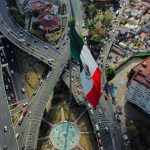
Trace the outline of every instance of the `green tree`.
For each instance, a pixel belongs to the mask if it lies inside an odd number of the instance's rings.
[[[139,40],[137,41],[136,42],[135,46],[137,46],[139,48],[141,45],[141,41]]]
[[[95,29],[96,27],[95,28],[95,23],[94,22],[90,22],[88,25],[88,29],[91,30]]]
[[[90,41],[94,44],[99,44],[101,39],[99,35],[95,33],[94,33],[90,39]]]
[[[40,31],[41,30],[36,30],[36,32],[33,28],[30,32],[32,32],[30,33],[42,40],[44,40],[44,32]]]
[[[33,12],[32,10],[32,14],[35,18],[39,16],[39,11],[38,10],[34,10]]]
[[[32,27],[34,30],[37,30],[40,24],[39,21],[35,21],[37,22],[33,22]]]
[[[113,18],[113,14],[110,12],[106,12],[103,18],[102,19],[102,23],[106,26],[107,26],[112,22]]]
[[[96,8],[94,4],[91,4],[86,7],[86,12],[85,12],[89,17],[93,17],[96,13]]]
[[[82,40],[84,41],[84,37],[80,32],[80,35],[79,35]]]
[[[106,68],[106,77],[108,81],[109,81],[114,78],[115,74],[115,69],[109,66],[109,67]]]
[[[19,13],[17,9],[18,8],[13,7],[9,10],[10,12],[10,13],[16,22],[17,23],[21,26],[24,27],[25,23],[25,16]]]
[[[94,32],[98,34],[100,38],[104,38],[106,34],[106,30],[105,26],[100,25],[102,26],[97,25],[95,31]]]
[[[76,21],[74,16],[70,22],[69,20],[69,26],[75,26]]]
[[[127,23],[127,19],[125,18],[121,18],[120,20],[120,24],[126,24]]]

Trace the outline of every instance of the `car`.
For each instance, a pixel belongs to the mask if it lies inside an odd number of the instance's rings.
[[[3,148],[3,150],[7,150],[7,146],[5,145]]]
[[[105,129],[106,133],[109,133],[109,129],[106,125]]]
[[[40,79],[39,84],[40,86],[42,84],[43,80],[44,79]]]
[[[38,42],[35,38],[34,41],[36,44]]]
[[[11,74],[14,74],[14,72],[15,71],[11,70]]]
[[[1,56],[4,56],[3,53],[4,52],[1,52]]]
[[[19,37],[23,37],[23,34],[22,33],[18,34],[21,36]]]
[[[46,49],[48,49],[48,46],[46,45],[43,47]]]
[[[1,61],[3,63],[6,61],[2,58]]]
[[[15,97],[13,93],[11,95],[12,100],[13,99],[15,98]]]
[[[14,62],[14,59],[12,57],[11,62]]]
[[[16,133],[15,138],[18,139],[19,135],[19,133]]]
[[[99,137],[98,142],[99,146],[102,146],[102,139],[100,138]]]
[[[35,96],[37,92],[38,91],[34,91],[33,94],[33,96]]]
[[[48,59],[48,62],[51,66],[54,60],[52,59]]]
[[[28,111],[27,107],[25,107],[23,111],[22,115],[25,117]]]
[[[28,103],[27,101],[24,105],[23,103],[23,107],[25,107],[29,104]]]
[[[26,41],[22,38],[20,39],[19,40],[20,44],[21,43]]]
[[[96,133],[98,134],[96,134],[98,139],[102,137],[101,136],[99,132]]]
[[[23,87],[22,89],[22,93],[25,93],[25,89]]]
[[[4,132],[7,132],[7,126],[4,126]]]
[[[5,89],[8,90],[8,85],[5,85]]]
[[[9,97],[7,97],[8,101],[11,101],[11,97],[7,96]]]
[[[28,42],[26,43],[28,47],[29,46],[32,45]]]
[[[103,145],[102,147],[101,145],[100,150],[104,150]]]

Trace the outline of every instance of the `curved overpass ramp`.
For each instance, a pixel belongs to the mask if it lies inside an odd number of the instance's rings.
[[[26,150],[32,150],[36,149],[38,136],[41,123],[41,122],[45,108],[46,105],[51,94],[52,93],[55,86],[65,66],[66,65],[70,55],[70,51],[68,49],[64,54],[64,56],[59,60],[57,64],[54,64],[54,66],[52,68],[50,76],[45,80],[47,80],[44,84],[41,90],[41,92],[38,92],[32,105],[30,109],[31,111],[32,109],[32,113],[28,120],[28,125],[27,125],[25,130],[25,134],[23,138],[23,143],[22,147],[25,147]]]
[[[57,60],[59,58],[60,54],[55,48],[48,44],[33,36],[29,33],[25,31],[24,30],[24,29],[17,25],[12,19],[5,5],[5,1],[3,0],[1,0],[0,3],[1,8],[0,11],[0,30],[5,37],[7,38],[18,47],[24,51],[48,64],[48,59],[53,59]],[[43,47],[47,45],[48,48],[45,48]],[[23,35],[21,36],[20,37],[20,32]],[[21,39],[23,39],[25,40],[21,42]],[[30,43],[30,45],[26,44],[29,43]]]

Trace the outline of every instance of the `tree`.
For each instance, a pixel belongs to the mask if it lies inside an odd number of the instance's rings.
[[[102,23],[106,26],[107,26],[112,22],[113,18],[113,14],[110,12],[106,12],[103,18],[102,19]]]
[[[101,39],[99,35],[95,33],[95,35],[94,33],[90,39],[90,41],[94,44],[99,44]]]
[[[10,13],[14,19],[20,26],[24,27],[25,23],[25,16],[19,13],[17,9],[18,8],[13,7],[10,9]]]
[[[106,77],[108,81],[109,81],[114,78],[115,74],[115,69],[109,66],[109,67],[106,68]]]
[[[75,26],[76,21],[74,16],[70,22],[69,20],[69,26]]]
[[[96,28],[94,32],[98,34],[100,38],[104,38],[106,34],[106,28],[105,27],[101,25],[102,26],[96,25]]]
[[[33,22],[32,27],[34,30],[37,30],[40,24],[39,21],[35,21],[37,22]]]
[[[125,18],[121,18],[120,20],[120,24],[126,24],[127,23],[127,19]]]
[[[88,29],[91,30],[95,29],[95,24],[96,23],[92,22],[88,24]]]
[[[87,6],[86,9],[85,14],[86,12],[87,16],[93,17],[96,13],[96,8],[94,4],[91,4]]]
[[[32,14],[35,18],[39,16],[39,11],[38,10],[34,10],[33,9]]]
[[[139,40],[137,41],[136,42],[135,46],[137,46],[139,48],[141,45],[141,41]]]

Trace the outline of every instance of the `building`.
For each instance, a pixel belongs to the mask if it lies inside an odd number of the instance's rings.
[[[41,29],[47,32],[47,33],[50,32],[58,30],[61,26],[61,19],[60,18],[56,16],[50,15],[47,13],[48,14],[44,14],[40,15],[38,19],[39,19],[40,26],[38,27]]]
[[[136,105],[142,109],[147,113],[150,114],[150,57],[149,57],[143,61],[139,64],[133,68],[131,70],[130,74],[128,76],[129,80],[128,89],[127,93],[125,97],[126,100]]]
[[[113,3],[115,0],[89,0],[94,3],[98,6],[109,4]]]

